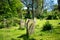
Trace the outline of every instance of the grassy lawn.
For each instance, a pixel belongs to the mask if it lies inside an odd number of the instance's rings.
[[[60,21],[60,20],[37,20],[36,23],[35,31],[33,35],[30,36],[30,38],[32,38],[36,40],[60,40],[60,23],[59,25]],[[22,38],[16,38],[26,33],[26,30],[18,30],[18,28],[16,26],[15,28],[11,28],[7,29],[7,28],[0,29],[0,40],[25,40]],[[41,31],[42,28],[46,21],[49,21],[50,25],[51,23],[53,27],[53,29],[49,31]]]

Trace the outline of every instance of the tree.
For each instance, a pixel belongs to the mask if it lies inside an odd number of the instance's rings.
[[[58,8],[60,12],[60,0],[58,0]]]
[[[45,0],[36,0],[37,5],[36,10],[36,16],[37,18],[39,15],[39,19],[41,15],[42,15],[43,11],[43,1]],[[38,12],[37,13],[37,11],[38,11]]]
[[[23,5],[20,0],[0,0],[0,18],[2,15],[3,19],[2,20],[7,19],[8,20],[8,19],[12,19],[12,22],[14,18],[14,17],[18,17],[18,13],[17,10],[19,9],[20,11],[23,6]],[[18,5],[17,5],[18,4]],[[13,22],[12,23],[13,23]]]

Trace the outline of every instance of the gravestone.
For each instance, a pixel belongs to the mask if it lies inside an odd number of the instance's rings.
[[[20,21],[20,29],[23,29],[25,25],[25,21],[22,19]]]
[[[28,35],[30,35],[34,33],[35,25],[35,21],[32,19],[27,19],[26,23],[26,27],[27,31],[26,31]]]

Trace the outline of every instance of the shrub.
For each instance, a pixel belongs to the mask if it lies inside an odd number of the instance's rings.
[[[48,20],[43,26],[42,32],[43,31],[51,30],[52,28],[52,26],[49,22]]]
[[[47,20],[51,20],[52,19],[52,15],[48,15]]]
[[[0,25],[0,29],[4,28],[4,26],[1,22]]]
[[[44,17],[44,15],[37,14],[35,17],[38,19],[43,19]]]

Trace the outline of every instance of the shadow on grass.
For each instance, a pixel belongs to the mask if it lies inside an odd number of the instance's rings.
[[[24,34],[16,38],[23,38],[23,40],[36,40],[33,38],[29,38],[28,35]]]
[[[25,28],[18,28],[18,30],[25,30]]]
[[[59,24],[60,24],[60,23],[59,22]]]

